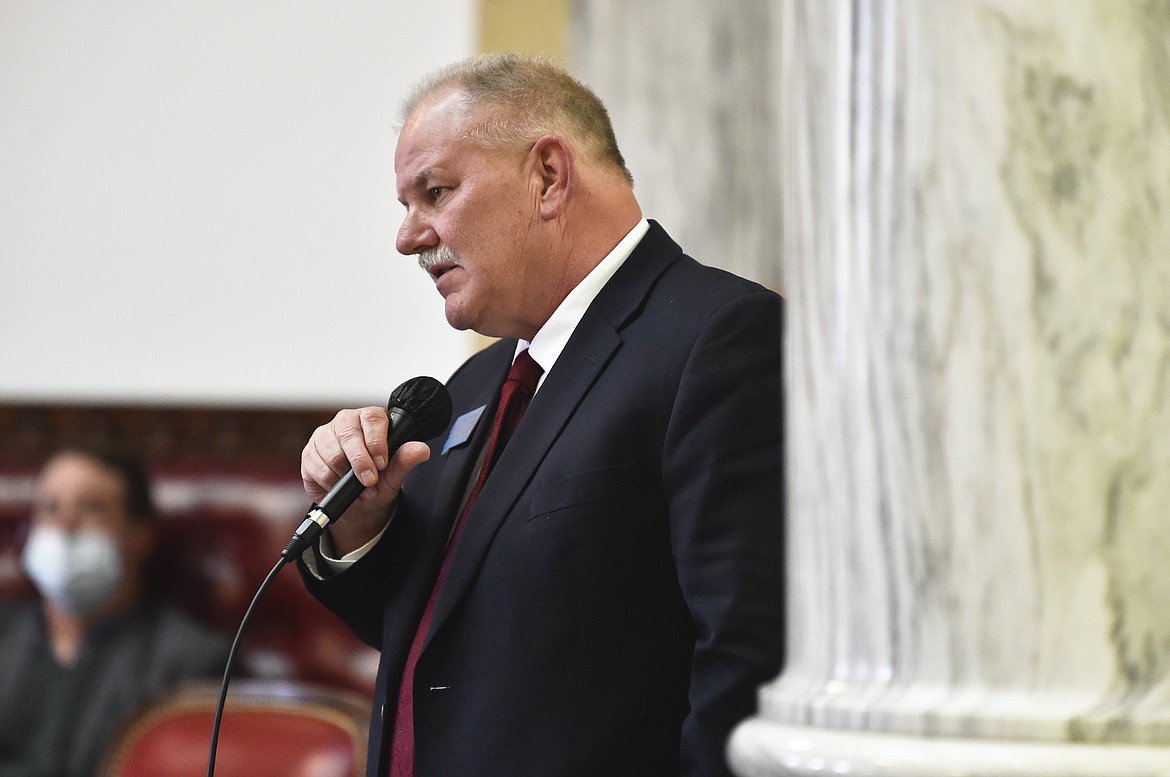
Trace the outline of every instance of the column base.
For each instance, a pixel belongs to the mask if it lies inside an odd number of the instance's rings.
[[[919,737],[868,732],[819,729],[785,725],[757,718],[745,722],[736,730],[729,745],[730,761],[734,772],[741,777],[831,777],[835,775],[864,775],[868,777],[1167,777],[1170,773],[1170,747],[1031,742],[1002,740]]]

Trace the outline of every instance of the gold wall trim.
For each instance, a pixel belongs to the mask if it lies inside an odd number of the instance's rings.
[[[568,41],[570,22],[570,0],[478,0],[478,13],[477,48],[480,53],[493,53],[507,51],[550,56],[563,62],[568,59]]]

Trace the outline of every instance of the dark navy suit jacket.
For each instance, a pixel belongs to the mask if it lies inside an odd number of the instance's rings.
[[[416,772],[420,777],[570,777],[654,777],[727,774],[723,751],[731,728],[754,710],[757,687],[779,674],[783,655],[783,527],[781,384],[781,298],[763,287],[693,261],[652,221],[651,229],[589,308],[536,396],[478,498],[456,547],[414,677]],[[388,532],[373,550],[347,571],[323,581],[301,570],[311,591],[382,654],[370,735],[369,775],[385,775],[386,753],[402,667],[513,355],[515,340],[502,340],[473,356],[448,381],[455,417],[486,407],[469,440],[446,431],[432,442],[432,458],[408,477]]]

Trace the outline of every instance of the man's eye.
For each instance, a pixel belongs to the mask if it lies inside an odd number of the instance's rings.
[[[432,187],[428,189],[428,194],[431,200],[436,200],[446,191],[445,187]]]

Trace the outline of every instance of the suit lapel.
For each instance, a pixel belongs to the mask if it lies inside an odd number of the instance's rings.
[[[420,512],[425,518],[419,539],[409,544],[416,554],[402,562],[411,564],[419,573],[411,575],[403,599],[414,606],[396,608],[394,619],[389,628],[386,644],[399,646],[404,659],[418,624],[424,606],[430,594],[442,560],[454,517],[458,512],[476,461],[490,431],[500,388],[508,371],[515,341],[499,342],[475,357],[481,363],[465,365],[461,370],[471,370],[466,382],[477,389],[459,401],[456,412],[464,413],[484,405],[484,410],[468,440],[442,453],[447,438],[432,451],[432,456],[441,458],[441,465],[428,509]]]
[[[681,255],[681,249],[652,221],[650,231],[591,305],[529,407],[521,423],[483,487],[458,541],[432,618],[427,643],[440,628],[471,584],[495,535],[570,418],[621,345],[620,328],[639,311],[652,286],[670,264]],[[466,475],[449,490],[459,489],[455,499],[461,499]],[[478,452],[485,437],[478,433],[476,444],[468,447]],[[444,484],[449,484],[447,478],[457,479],[454,473],[444,473]],[[502,383],[507,370],[505,365],[498,382]]]
[[[491,357],[491,362],[485,373],[484,385],[494,387],[483,393],[473,404],[473,409],[483,406],[483,410],[472,434],[465,443],[440,454],[446,458],[430,514],[440,518],[432,523],[441,524],[441,531],[448,532],[451,528],[449,517],[457,514],[462,505],[462,500],[470,479],[474,474],[473,469],[478,456],[485,444],[489,435],[501,387],[509,370],[515,341],[507,341],[511,347],[501,345]]]

